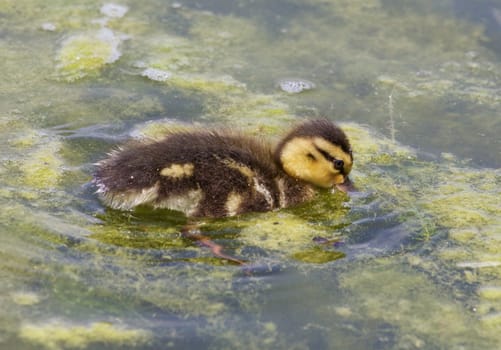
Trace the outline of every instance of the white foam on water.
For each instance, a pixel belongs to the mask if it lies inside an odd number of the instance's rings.
[[[314,89],[316,85],[312,82],[307,80],[301,79],[291,78],[289,79],[283,79],[278,82],[278,85],[282,91],[284,91],[288,93],[299,93],[304,91]]]
[[[119,18],[123,17],[128,11],[130,9],[126,6],[113,3],[106,3],[101,7],[100,12],[104,15],[108,17],[115,18]]]
[[[146,68],[146,69],[142,71],[141,75],[155,81],[165,81],[171,77],[171,73],[166,71],[154,68]]]

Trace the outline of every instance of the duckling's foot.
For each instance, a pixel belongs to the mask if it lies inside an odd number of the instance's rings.
[[[214,255],[220,258],[228,261],[235,264],[240,265],[244,265],[247,263],[244,261],[239,259],[232,256],[228,255],[223,252],[223,247],[213,241],[208,237],[202,234],[199,230],[195,228],[191,225],[188,225],[183,228],[181,232],[183,236],[189,239],[197,242],[204,246],[208,247]]]

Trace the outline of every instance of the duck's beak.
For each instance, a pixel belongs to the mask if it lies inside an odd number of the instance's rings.
[[[344,182],[339,184],[337,184],[335,185],[338,190],[346,193],[348,192],[352,192],[357,190],[352,181],[346,175]]]

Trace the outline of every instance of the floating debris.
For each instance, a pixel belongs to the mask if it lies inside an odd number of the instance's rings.
[[[298,93],[308,90],[314,89],[316,87],[314,83],[310,81],[301,79],[283,79],[278,82],[278,84],[281,90],[291,94]]]
[[[51,31],[51,32],[56,30],[57,29],[55,25],[54,24],[49,22],[44,22],[40,27],[42,30],[47,31]]]
[[[147,68],[140,74],[143,76],[155,81],[162,81],[162,82],[167,80],[171,77],[171,73],[166,71],[154,68]]]
[[[113,18],[120,18],[124,16],[128,11],[128,7],[126,6],[113,3],[109,3],[105,4],[101,7],[100,12],[104,15]]]

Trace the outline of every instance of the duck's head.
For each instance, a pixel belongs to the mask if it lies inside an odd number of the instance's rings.
[[[330,121],[326,119],[306,121],[297,126],[280,141],[275,150],[275,159],[282,167],[287,174],[293,177],[323,188],[330,188],[336,185],[350,184],[348,176],[351,170],[353,162],[352,150],[348,139],[344,132],[338,127]]]

